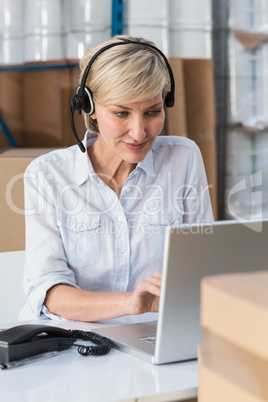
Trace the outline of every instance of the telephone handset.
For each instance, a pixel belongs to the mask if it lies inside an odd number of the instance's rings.
[[[7,368],[6,365],[14,361],[19,361],[23,359],[27,359],[45,353],[53,351],[59,351],[70,348],[77,340],[83,340],[90,341],[96,344],[98,346],[92,346],[78,345],[78,352],[83,355],[103,355],[109,352],[111,348],[111,343],[109,339],[100,336],[92,332],[88,332],[77,330],[68,330],[53,326],[28,324],[13,327],[9,329],[0,332],[0,364],[2,368]]]

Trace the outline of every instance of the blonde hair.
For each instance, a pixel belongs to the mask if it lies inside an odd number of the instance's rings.
[[[82,79],[84,71],[93,55],[101,48],[112,43],[119,42],[137,41],[140,45],[130,43],[125,46],[115,46],[104,51],[95,59],[90,69],[86,82],[92,93],[94,101],[101,104],[114,104],[138,102],[147,100],[156,96],[162,92],[163,99],[168,91],[170,79],[169,74],[164,59],[157,51],[150,47],[141,45],[145,43],[155,46],[153,42],[141,38],[137,38],[126,35],[119,35],[103,42],[94,48],[87,51],[80,62],[80,83]],[[85,124],[87,129],[94,132],[99,132],[97,121],[91,117],[84,114]]]

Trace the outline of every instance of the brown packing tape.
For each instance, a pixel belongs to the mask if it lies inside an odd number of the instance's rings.
[[[268,360],[263,359],[212,334],[208,331],[203,331],[202,336],[202,342],[199,348],[199,401],[204,401],[208,402],[214,399],[205,399],[212,392],[217,398],[217,402],[219,402],[224,395],[225,401],[268,401],[268,384],[267,380],[268,364]],[[208,381],[209,372],[211,381],[214,374],[214,382]]]
[[[268,34],[264,33],[252,32],[244,30],[234,29],[232,31],[234,34],[236,38],[242,45],[245,49],[250,50],[251,50],[257,47],[264,42],[268,40]]]
[[[183,69],[183,63],[182,59],[178,58],[170,58],[169,61],[171,67],[174,75],[175,85],[175,106],[172,108],[166,108],[166,121],[167,131],[168,135],[187,136],[187,127],[186,116],[185,97],[184,82]]]

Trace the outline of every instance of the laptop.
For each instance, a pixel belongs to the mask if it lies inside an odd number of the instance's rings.
[[[176,229],[168,227],[165,239],[160,302],[157,322],[146,322],[97,328],[94,332],[111,339],[113,347],[154,364],[160,364],[197,359],[197,347],[201,340],[200,315],[200,285],[202,277],[219,274],[267,270],[268,252],[268,220],[266,221],[249,221],[245,222],[229,221],[219,221],[212,224],[185,226]]]

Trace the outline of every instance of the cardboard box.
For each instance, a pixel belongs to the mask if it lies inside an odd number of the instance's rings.
[[[268,334],[268,271],[260,271],[251,273],[222,275],[204,278],[201,284],[201,313],[202,339],[198,354],[199,374],[199,402],[223,402],[227,401],[260,402],[268,401],[268,384],[267,380],[268,366],[268,348],[267,344]]]
[[[203,343],[199,348],[198,353],[198,364],[199,378],[198,399],[199,402],[268,402],[268,396],[267,369],[268,364],[267,361],[262,361],[254,356],[240,349],[240,350],[212,335],[213,341],[211,338],[209,348],[204,347]]]
[[[75,95],[78,82],[78,80],[74,88],[74,72],[78,67],[47,68],[43,69],[45,67],[70,64],[67,60],[55,61],[36,63],[30,63],[26,66],[35,67],[43,67],[39,70],[31,70],[23,72],[23,107],[24,129],[24,147],[61,147],[71,145],[75,143],[71,128],[70,119],[70,106],[71,98]],[[85,130],[84,126],[82,135],[84,136]]]
[[[22,78],[22,71],[0,71],[0,115],[6,125],[12,133],[12,136],[15,140],[18,145],[22,147],[23,118],[22,107],[22,91],[23,87]],[[0,147],[5,148],[11,146],[7,138],[2,131],[0,125]],[[1,66],[6,68],[8,66]]]
[[[20,147],[63,147],[73,145],[75,142],[71,127],[70,118],[70,103],[72,98],[76,93],[77,88],[79,84],[79,77],[80,71],[78,66],[74,66],[78,63],[78,60],[60,60],[55,61],[28,63],[17,68],[26,68],[22,71],[14,71],[0,72],[0,109],[1,115],[13,136]],[[75,116],[75,121],[76,129],[81,139],[83,138],[86,131],[83,118],[76,111]],[[0,147],[9,147],[10,145],[0,127]]]
[[[175,105],[172,109],[167,109],[167,133],[170,135],[186,136],[196,142],[199,147],[202,154],[206,171],[209,187],[210,185],[210,195],[215,219],[217,219],[217,211],[218,207],[217,196],[217,165],[216,142],[216,125],[214,69],[214,63],[212,59],[189,59],[171,58],[169,61],[174,74],[176,93]]]
[[[0,223],[1,227],[0,236],[0,252],[23,250],[25,249],[25,233],[24,210],[24,197],[23,176],[26,168],[33,159],[52,150],[51,148],[45,149],[46,148],[36,149],[32,148],[30,149],[10,149],[1,153],[0,158]]]
[[[173,72],[175,83],[175,103],[174,107],[166,109],[166,127],[168,135],[185,136],[187,137],[186,106],[185,101],[185,90],[184,79],[183,64],[183,60],[179,58],[170,58],[169,62]]]
[[[250,273],[222,275],[204,278],[201,284],[201,325],[203,329],[207,330],[231,343],[263,358],[268,359],[268,276],[268,271],[259,271]]]

